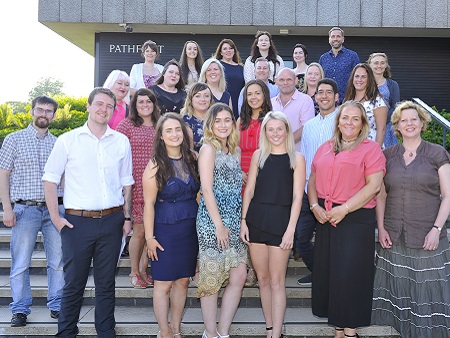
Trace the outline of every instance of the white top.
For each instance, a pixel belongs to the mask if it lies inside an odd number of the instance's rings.
[[[125,135],[113,130],[108,126],[104,135],[99,139],[93,135],[86,124],[61,135],[57,140],[44,168],[43,180],[58,184],[64,173],[64,207],[68,209],[89,210],[101,210],[124,205],[122,190],[123,186],[129,186],[134,184],[132,173],[131,149],[129,141]]]
[[[251,80],[255,79],[255,77],[254,73],[255,65],[251,60],[251,56],[249,56],[246,60],[244,66],[244,78],[246,83]],[[276,71],[277,73],[280,69],[285,67],[283,59],[278,55],[277,54],[277,58],[279,62],[280,63],[276,65],[276,70],[274,63],[271,61],[268,62],[270,70],[269,77],[270,80],[274,81],[275,79]]]
[[[301,141],[300,152],[304,155],[306,164],[306,180],[305,191],[307,191],[307,183],[309,179],[311,171],[311,165],[318,148],[325,142],[329,140],[333,136],[336,116],[339,109],[335,109],[333,112],[323,117],[319,114],[313,118],[307,121],[303,128]]]
[[[135,90],[142,88],[146,88],[143,78],[143,67],[144,63],[140,63],[138,64],[134,64],[132,67],[130,74],[130,88],[137,89]],[[160,73],[162,73],[164,67],[162,65],[158,64],[154,64]]]

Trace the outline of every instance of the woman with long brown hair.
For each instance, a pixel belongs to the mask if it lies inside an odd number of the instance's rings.
[[[183,49],[181,53],[179,63],[181,67],[181,77],[184,83],[187,90],[194,84],[199,81],[200,72],[204,61],[203,58],[202,51],[198,43],[192,40],[188,40],[184,45]]]
[[[154,286],[153,301],[155,314],[160,330],[157,337],[166,338],[181,336],[181,323],[184,306],[186,301],[189,278],[195,276],[198,248],[198,244],[195,226],[198,206],[196,198],[199,187],[197,164],[194,154],[190,149],[189,136],[186,125],[179,114],[167,113],[159,119],[156,129],[154,148],[154,156],[147,166],[142,179],[143,183],[145,205],[144,214],[144,226],[148,254],[152,262],[152,272],[154,280]],[[170,324],[169,320],[169,307],[170,309]]]

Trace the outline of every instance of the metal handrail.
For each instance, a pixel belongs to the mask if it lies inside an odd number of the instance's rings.
[[[412,98],[413,102],[414,101],[421,106],[430,114],[431,118],[443,128],[443,147],[446,148],[447,133],[450,133],[450,122],[447,120],[433,109],[420,99],[418,98]]]

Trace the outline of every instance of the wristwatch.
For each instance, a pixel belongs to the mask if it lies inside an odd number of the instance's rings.
[[[433,225],[433,228],[435,228],[440,232],[441,232],[443,227],[438,227],[437,225]]]
[[[316,206],[320,205],[317,203],[315,203],[311,205],[310,208],[311,212]]]

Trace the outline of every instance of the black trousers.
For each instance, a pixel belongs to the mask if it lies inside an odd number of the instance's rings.
[[[61,232],[65,284],[62,297],[61,306],[58,322],[58,330],[57,337],[75,337],[78,332],[77,322],[78,322],[83,299],[83,295],[88,277],[91,262],[93,259],[95,290],[95,327],[99,338],[106,338],[115,337],[115,320],[114,316],[115,302],[115,272],[120,249],[124,216],[122,210],[100,218],[88,218],[65,214],[66,219],[75,227],[71,228],[64,227]]]

